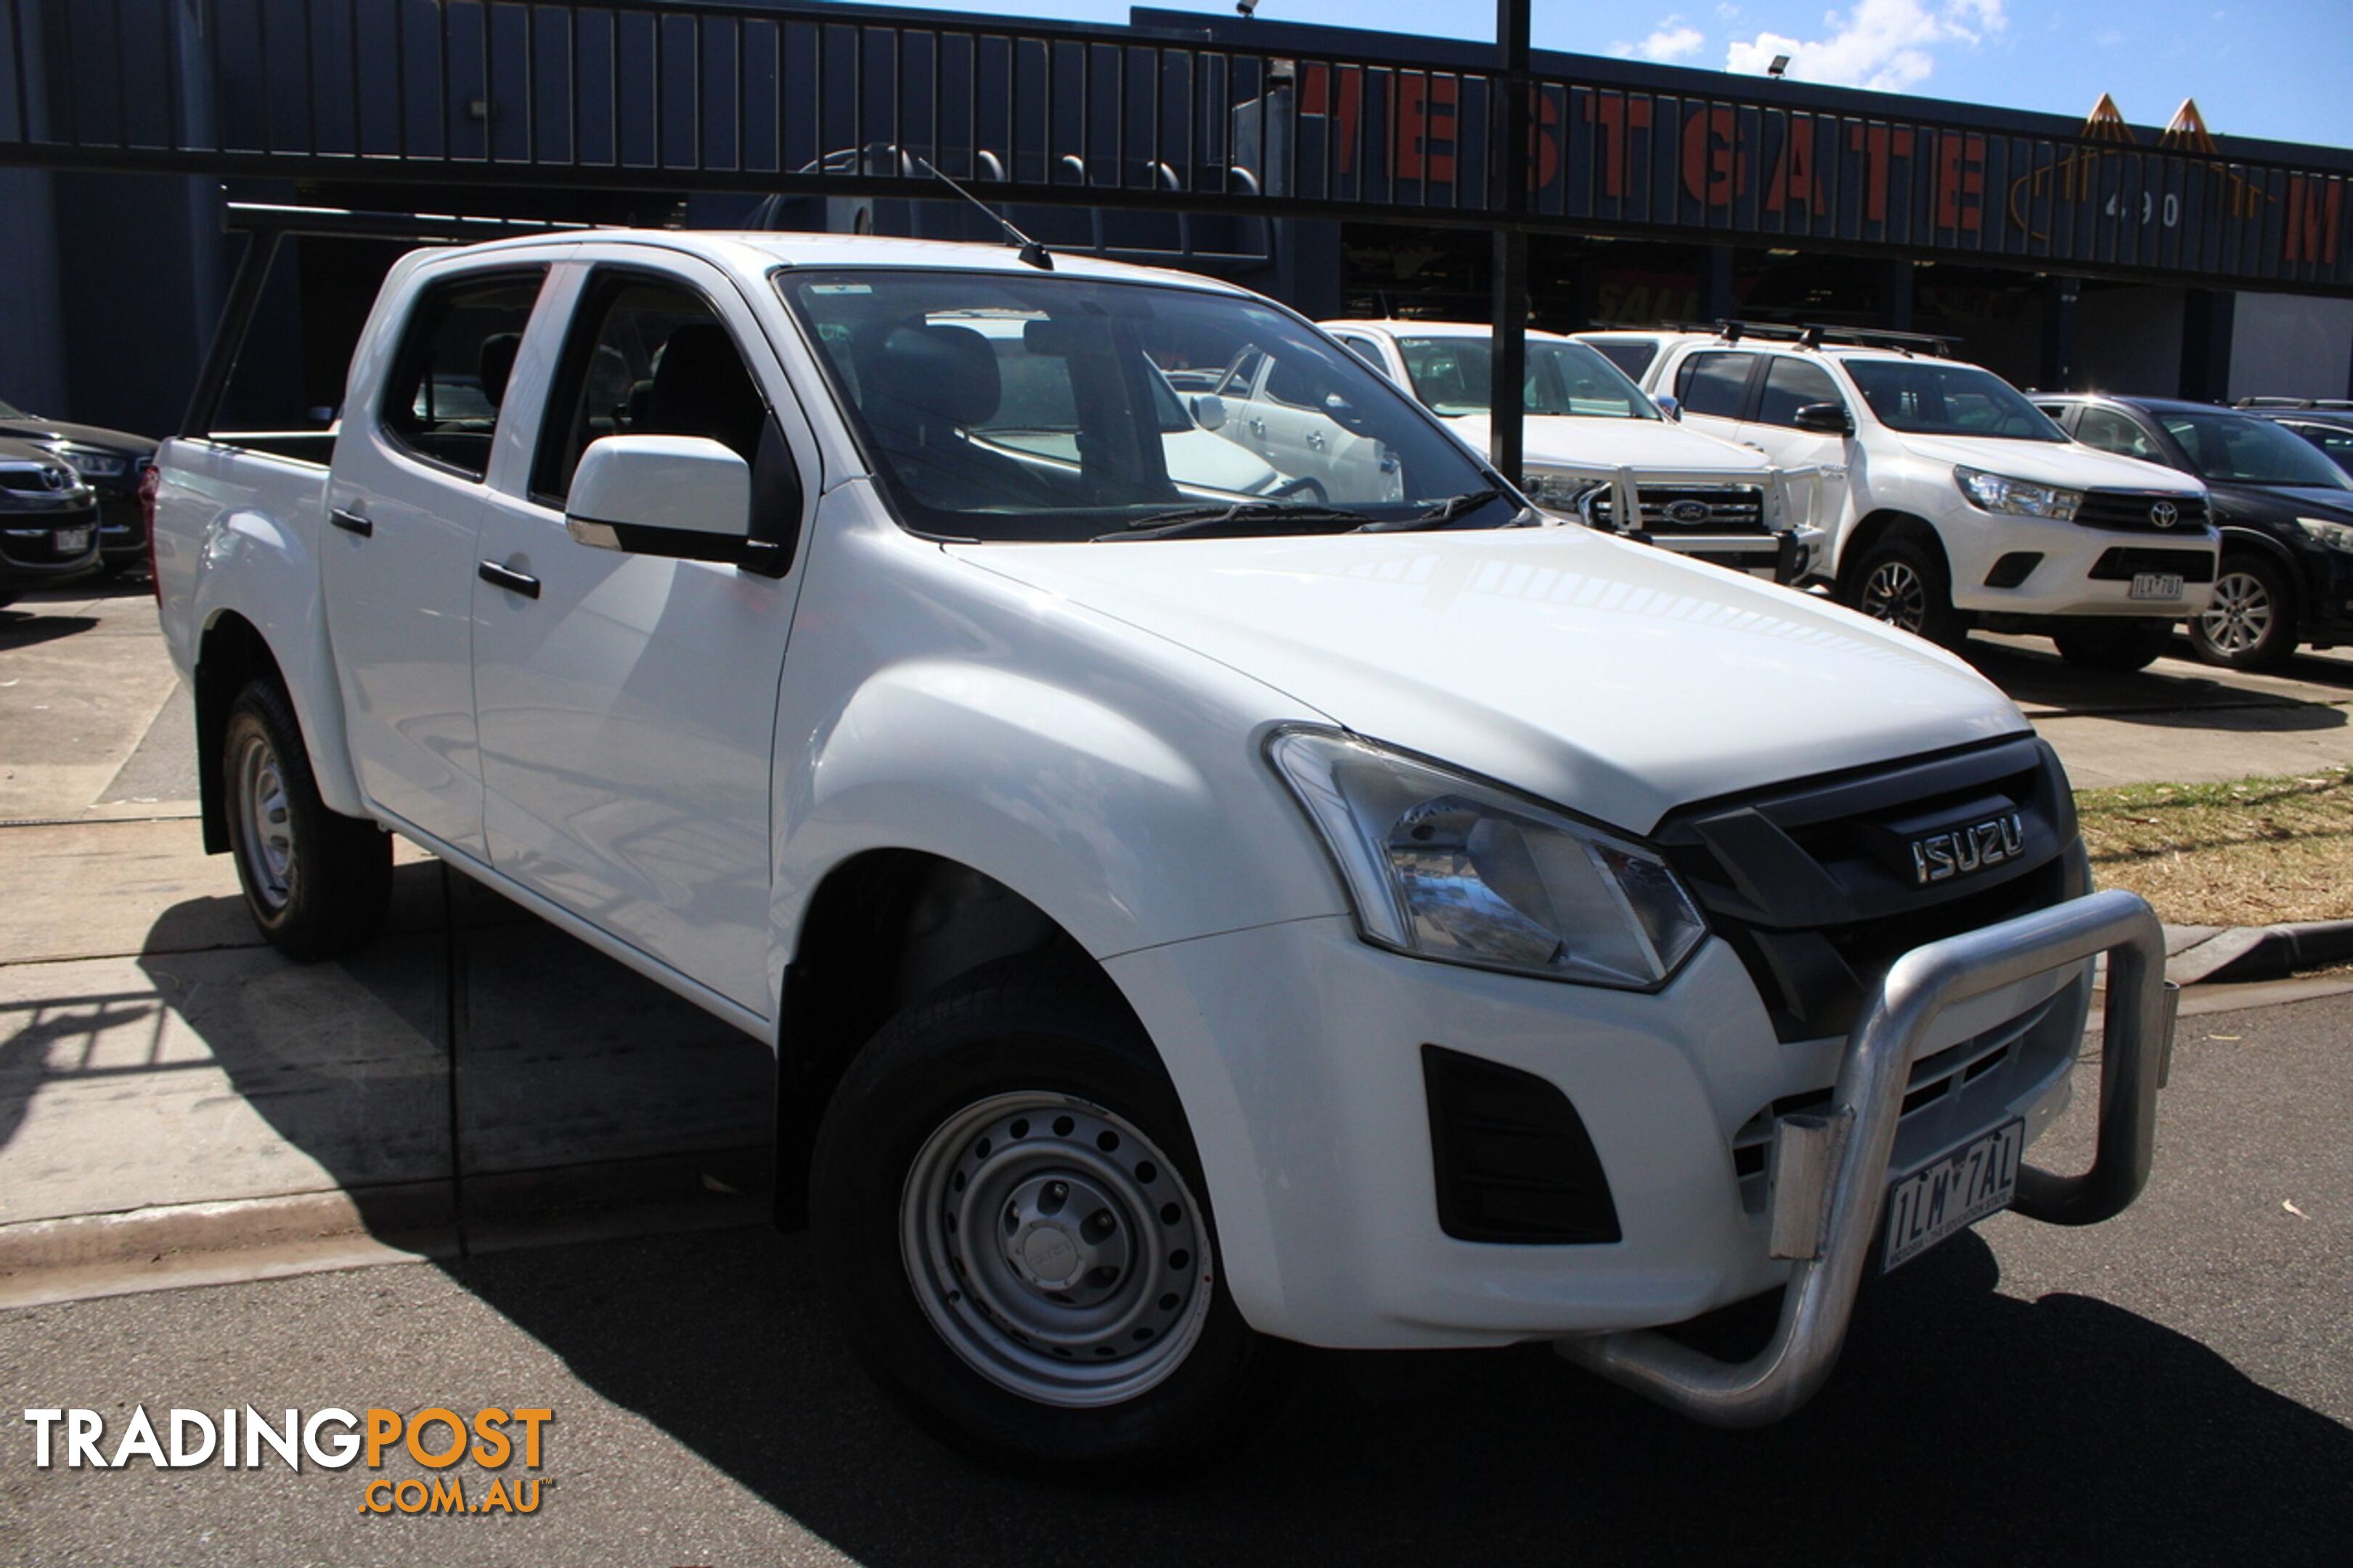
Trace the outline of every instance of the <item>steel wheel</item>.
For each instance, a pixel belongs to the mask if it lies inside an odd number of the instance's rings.
[[[237,757],[235,770],[237,808],[242,816],[240,842],[251,889],[257,900],[272,911],[284,909],[292,899],[298,866],[290,823],[290,804],[282,765],[268,737],[259,732],[248,732]]]
[[[2278,611],[2268,587],[2257,575],[2243,569],[2226,569],[2215,583],[2211,606],[2198,616],[2205,642],[2224,656],[2244,657],[2263,646],[2272,630]]]
[[[1213,1263],[1199,1205],[1165,1153],[1121,1116],[1082,1100],[1045,1091],[995,1095],[955,1113],[931,1133],[910,1165],[901,1199],[901,1246],[907,1276],[932,1326],[958,1357],[998,1386],[1039,1404],[1082,1409],[1131,1400],[1174,1373],[1199,1337],[1213,1298]]]
[[[1927,586],[1909,562],[1892,558],[1877,563],[1865,580],[1860,606],[1863,614],[1918,636],[1927,623],[1929,598]]]

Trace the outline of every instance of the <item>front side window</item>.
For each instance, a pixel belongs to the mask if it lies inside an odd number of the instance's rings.
[[[1676,394],[1686,413],[1733,418],[1739,417],[1755,356],[1746,353],[1694,353],[1678,370]]]
[[[543,268],[527,272],[470,276],[426,288],[418,296],[406,330],[381,412],[381,426],[390,440],[411,453],[478,481],[486,476],[507,381],[543,281]]]
[[[2269,420],[2218,410],[2213,412],[2166,411],[2158,417],[2188,455],[2196,474],[2211,481],[2337,489],[2353,488],[2345,475],[2309,444]]]
[[[1789,356],[1776,356],[1768,362],[1766,380],[1756,416],[1756,422],[1795,428],[1797,410],[1810,405],[1831,403],[1843,409],[1845,403],[1830,374],[1816,363]]]
[[[695,436],[718,440],[751,463],[756,460],[767,409],[729,331],[704,300],[683,286],[661,279],[627,273],[607,276],[592,287],[575,322],[543,426],[531,489],[544,504],[562,506],[583,453],[590,443],[607,435]]]
[[[1294,317],[1258,300],[1204,290],[1081,278],[906,270],[781,271],[776,284],[812,342],[900,518],[920,533],[979,541],[1072,541],[1132,533],[1242,508],[1215,525],[1222,531],[1331,531],[1368,521],[1414,522],[1447,501],[1488,490],[1494,479],[1384,377]],[[1262,418],[1229,416],[1211,428],[1171,385],[1161,365],[1228,365],[1219,392],[1244,396],[1269,362]],[[1500,497],[1459,504],[1443,520],[1470,527],[1514,521],[1518,507]],[[1276,442],[1277,405],[1303,427],[1288,444]]]
[[[1620,418],[1662,418],[1651,401],[1605,357],[1586,344],[1530,338],[1525,345],[1524,413],[1533,416]],[[1490,340],[1464,337],[1398,338],[1398,347],[1416,394],[1437,413],[1451,416],[1491,412],[1493,353]]]
[[[2105,451],[2147,461],[2160,463],[2167,461],[2153,437],[2130,417],[2106,408],[2087,405],[2079,416],[2074,437],[2084,444]]]
[[[1943,361],[1847,358],[1842,364],[1876,418],[1890,428],[1907,434],[2001,438],[2064,443],[2068,437],[2051,419],[2007,382],[1978,367]]]

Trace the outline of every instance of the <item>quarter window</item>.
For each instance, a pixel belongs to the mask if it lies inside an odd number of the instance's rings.
[[[478,481],[486,476],[508,379],[545,276],[543,268],[523,273],[470,275],[423,289],[408,322],[380,416],[383,431],[397,447]]]
[[[1745,353],[1704,353],[1693,354],[1678,371],[1676,394],[1686,413],[1738,418],[1755,355]]]

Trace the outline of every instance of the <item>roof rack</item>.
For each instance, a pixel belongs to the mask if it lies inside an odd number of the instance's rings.
[[[1648,330],[1708,333],[1736,343],[1745,337],[1791,342],[1809,349],[1829,344],[1890,348],[1907,353],[1920,350],[1940,357],[1951,357],[1951,350],[1963,340],[1954,336],[1817,323],[1762,321],[1725,318],[1706,322],[1662,320]],[[1645,330],[1595,321],[1594,330]]]
[[[2232,406],[2242,409],[2292,409],[2340,412],[2353,410],[2353,399],[2325,398],[2321,399],[2276,396],[2246,396],[2235,401]]]

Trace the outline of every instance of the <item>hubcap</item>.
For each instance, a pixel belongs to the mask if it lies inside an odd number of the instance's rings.
[[[238,754],[236,773],[241,819],[243,857],[253,895],[271,912],[283,909],[290,900],[298,866],[290,828],[289,802],[280,763],[266,737],[249,736]]]
[[[2271,633],[2275,609],[2263,583],[2250,573],[2227,571],[2217,580],[2210,607],[2200,615],[2199,625],[2208,643],[2222,654],[2242,655],[2261,646]]]
[[[1887,560],[1874,568],[1866,580],[1861,606],[1864,614],[1915,634],[1925,626],[1927,611],[1927,589],[1917,573],[1905,562]]]
[[[900,1206],[902,1251],[910,1281],[929,1321],[956,1355],[993,1382],[1030,1401],[1068,1407],[1100,1406],[1133,1398],[1160,1383],[1182,1363],[1206,1322],[1215,1276],[1198,1203],[1159,1149],[1118,1114],[1070,1096],[1034,1091],[994,1096],[950,1117],[926,1140],[910,1167]]]

